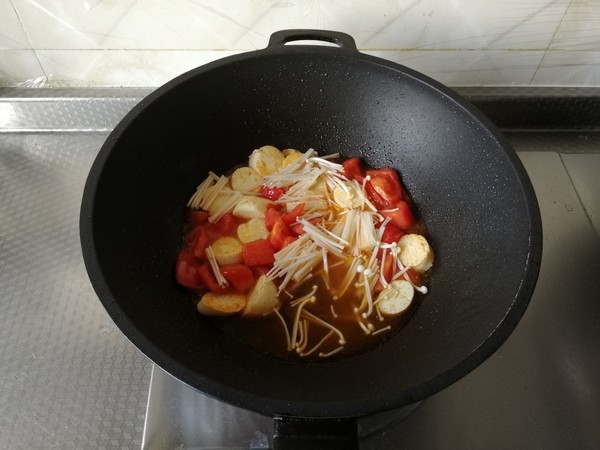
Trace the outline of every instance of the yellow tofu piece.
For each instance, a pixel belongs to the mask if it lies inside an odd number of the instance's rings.
[[[433,252],[427,241],[423,236],[416,234],[408,234],[401,237],[398,243],[400,250],[399,260],[406,266],[411,266],[416,272],[424,272],[431,268],[433,264],[434,256]]]
[[[279,301],[277,294],[277,288],[274,282],[268,279],[266,275],[261,275],[257,281],[254,287],[249,294],[247,303],[244,309],[244,315],[257,316],[262,316],[270,314],[277,305]]]
[[[233,314],[242,311],[247,302],[247,296],[243,294],[233,293],[225,293],[209,292],[202,296],[202,297],[197,304],[198,311],[202,314],[212,316],[221,316]]]
[[[392,282],[389,286],[383,289],[379,294],[376,300],[379,311],[385,315],[396,315],[401,313],[407,309],[412,302],[414,295],[414,289],[411,283],[405,280],[397,280]]]
[[[269,237],[269,233],[266,228],[264,220],[260,218],[252,218],[248,222],[240,224],[237,229],[237,235],[239,240],[243,243],[251,242],[258,239],[265,239]]]
[[[231,264],[241,263],[243,259],[242,256],[242,243],[237,239],[233,237],[221,237],[214,241],[211,246],[213,252],[216,260],[220,266]]]
[[[254,150],[249,159],[249,166],[258,172],[262,176],[274,174],[279,170],[284,159],[284,156],[280,150],[273,146],[267,145]]]
[[[244,195],[236,205],[232,212],[235,216],[248,219],[259,218],[264,218],[267,207],[271,202],[270,200],[260,197],[249,195]]]
[[[231,176],[231,185],[233,190],[245,192],[250,192],[258,190],[261,185],[263,181],[263,177],[254,169],[250,167],[242,167],[235,170]]]

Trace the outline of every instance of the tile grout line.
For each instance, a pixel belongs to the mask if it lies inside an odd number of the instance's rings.
[[[29,44],[30,49],[32,50],[41,69],[44,74],[44,77],[47,83],[49,79],[48,74],[41,61],[39,57],[38,52],[34,47],[31,39],[23,21],[14,3],[14,0],[10,0],[10,3],[17,17]]]
[[[540,61],[535,70],[532,76],[529,84],[533,84],[537,74],[547,56],[549,52],[554,51],[551,48],[552,44],[555,39],[562,24],[570,8],[571,8],[572,0],[569,0],[569,3],[566,8],[551,38],[550,39],[548,46],[545,50]]]

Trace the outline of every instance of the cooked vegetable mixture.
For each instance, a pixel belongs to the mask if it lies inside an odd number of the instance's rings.
[[[279,341],[284,352],[303,358],[326,358],[360,347],[360,342],[389,333],[415,300],[415,295],[428,293],[422,281],[433,264],[433,252],[424,235],[422,223],[415,220],[410,199],[394,170],[390,168],[368,169],[358,157],[341,162],[338,154],[319,157],[313,149],[303,152],[291,149],[282,150],[268,145],[252,151],[247,166],[238,168],[228,176],[209,173],[188,202],[189,222],[176,266],[176,281],[182,286],[191,290],[197,298],[197,309],[202,314],[212,316],[237,316],[251,326],[276,328],[278,338],[264,339]],[[258,320],[269,315],[271,320]]]

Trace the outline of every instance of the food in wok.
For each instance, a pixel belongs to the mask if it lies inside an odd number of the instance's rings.
[[[433,251],[427,241],[423,222],[416,219],[411,200],[396,171],[390,168],[367,169],[359,158],[341,159],[338,153],[320,157],[314,149],[304,152],[267,145],[253,151],[246,166],[238,167],[227,175],[209,174],[189,200],[189,218],[184,235],[184,243],[176,262],[176,277],[178,284],[192,291],[199,313],[210,316],[220,316],[216,323],[258,349],[283,356],[315,359],[347,354],[374,347],[408,320],[420,297],[428,292],[425,282],[433,261]]]

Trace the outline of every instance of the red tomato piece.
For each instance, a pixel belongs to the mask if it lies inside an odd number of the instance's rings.
[[[294,224],[289,226],[290,231],[297,236],[299,236],[305,233],[303,225],[299,223]],[[309,220],[310,224],[316,225],[322,222],[322,218],[315,218]]]
[[[373,177],[369,182],[370,187],[377,193],[378,197],[378,203],[380,203],[385,207],[390,207],[394,205],[400,199],[398,195],[394,192],[392,183],[388,180],[384,178],[380,177]]]
[[[363,167],[361,159],[357,157],[353,157],[344,161],[342,164],[344,171],[344,175],[350,180],[356,179],[361,184],[365,176],[365,173]]]
[[[412,283],[418,286],[421,285],[421,278],[419,274],[411,268],[406,272]]]
[[[281,218],[277,220],[272,229],[269,237],[269,241],[274,250],[277,251],[281,250],[284,246],[285,238],[293,236],[292,232],[284,221],[285,219]]]
[[[293,233],[297,236],[300,236],[305,233],[304,229],[302,224],[298,223],[293,225],[292,225],[289,227],[292,232]]]
[[[267,239],[257,239],[257,240],[242,244],[242,256],[244,264],[248,266],[255,266],[272,265],[274,262],[274,251]]]
[[[408,203],[404,201],[399,201],[393,209],[380,211],[381,214],[385,217],[391,217],[391,223],[395,225],[401,229],[406,231],[411,228],[414,224],[415,220],[412,212]]]
[[[386,224],[383,232],[381,241],[384,243],[392,244],[390,243],[398,242],[401,237],[405,234],[404,231],[397,226],[390,222]]]
[[[198,267],[197,271],[200,277],[208,289],[214,292],[220,292],[225,289],[219,285],[213,272],[208,262],[204,262]]]
[[[296,221],[299,215],[300,216],[301,216],[304,210],[304,203],[297,204],[290,212],[283,215],[282,218],[285,224],[290,225]]]
[[[283,240],[283,248],[289,245],[298,239],[298,237],[294,236],[286,236]]]
[[[192,223],[196,225],[200,225],[206,222],[209,216],[209,212],[202,210],[191,210],[189,214],[189,218],[191,222]]]
[[[255,278],[259,278],[261,275],[265,275],[270,271],[271,267],[272,266],[262,265],[257,265],[259,266],[254,266],[250,267],[251,270],[255,277]]]
[[[383,284],[379,278],[378,278],[374,286],[373,291],[374,294],[378,294],[384,289]]]
[[[176,280],[179,285],[192,289],[200,290],[206,287],[198,272],[199,263],[189,250],[181,250],[178,256],[176,264]]]
[[[389,209],[394,205],[386,201],[386,200],[373,185],[370,180],[365,183],[365,190],[368,197],[371,202],[379,209]]]
[[[388,283],[391,282],[392,278],[394,274],[394,264],[393,257],[388,253],[386,253],[386,258],[382,263],[380,260],[380,264],[383,264],[383,272],[382,270],[383,277]],[[374,291],[377,293],[381,292],[384,288],[383,283],[379,277],[374,287]]]
[[[279,211],[279,207],[276,205],[268,205],[265,214],[265,226],[268,231],[271,231],[275,223],[282,217],[282,213]]]
[[[253,287],[255,280],[253,272],[249,267],[242,264],[233,264],[229,265],[225,265],[220,268],[221,273],[227,281],[231,283],[236,290],[243,292],[248,292]]]
[[[196,232],[196,239],[192,247],[192,252],[196,258],[205,258],[205,250],[209,243],[209,237],[206,229],[201,226],[198,226]]]
[[[222,236],[235,235],[238,224],[239,226],[238,219],[234,215],[230,213],[226,213],[214,224],[217,232]]]
[[[203,228],[201,227],[194,227],[185,234],[184,239],[185,247],[187,248],[191,248],[194,244],[196,241],[198,234],[200,228]]]
[[[270,187],[262,185],[260,190],[261,196],[265,198],[273,201],[277,200],[285,193],[285,189],[281,187]]]
[[[396,203],[396,202],[404,199],[404,190],[398,176],[397,172],[390,168],[381,168],[383,169],[370,170],[366,172],[371,177],[371,181],[376,179],[380,180],[375,184],[379,184],[383,190],[380,194],[388,198],[391,203]],[[382,180],[386,180],[386,182],[380,181]]]

